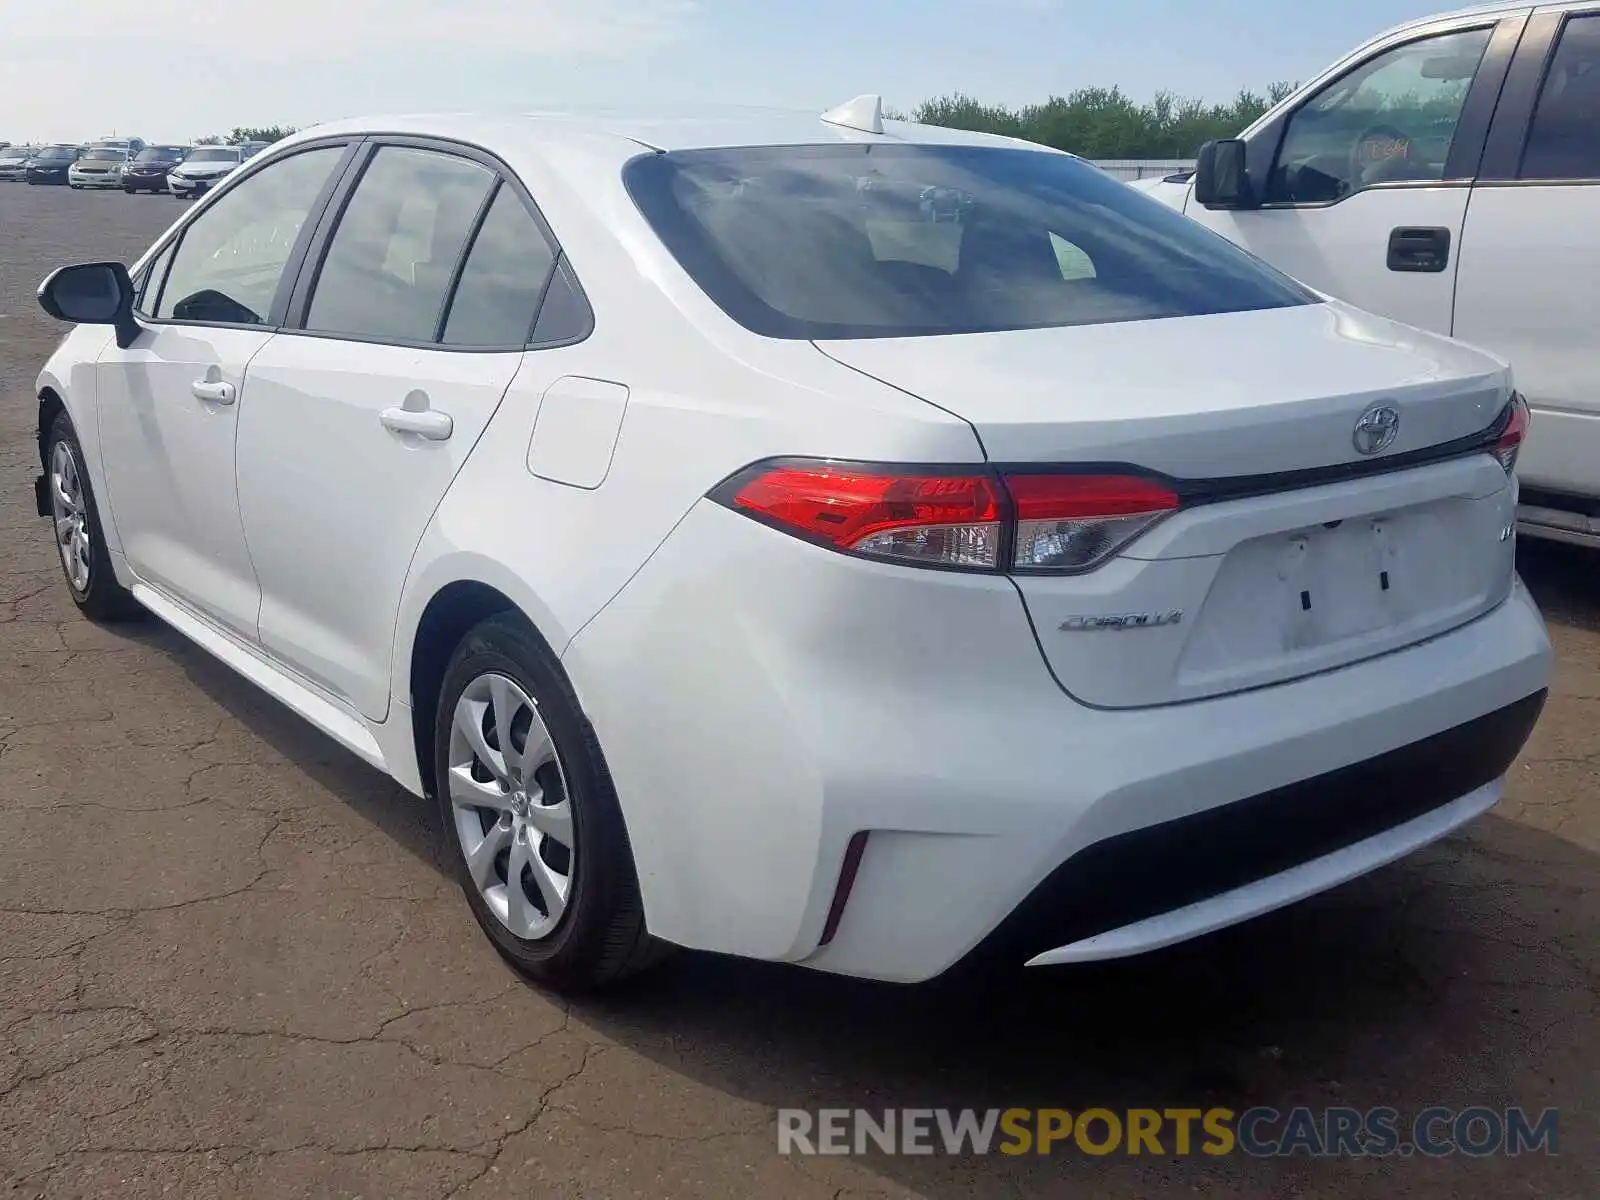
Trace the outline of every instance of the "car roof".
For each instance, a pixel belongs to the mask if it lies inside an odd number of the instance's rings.
[[[1407,31],[1440,23],[1445,23],[1481,17],[1491,17],[1528,10],[1535,6],[1528,0],[1499,0],[1499,2],[1475,5],[1436,13],[1416,18],[1385,29],[1365,41],[1362,45],[1368,45]]]
[[[588,143],[601,139],[631,142],[636,149],[671,151],[723,147],[855,142],[1013,146],[1047,149],[1018,139],[886,119],[880,135],[825,122],[819,112],[755,107],[720,106],[695,108],[639,110],[595,108],[558,109],[506,114],[484,113],[402,114],[345,119],[304,130],[290,139],[297,142],[308,137],[358,133],[392,133],[504,145],[511,143],[530,150]]]

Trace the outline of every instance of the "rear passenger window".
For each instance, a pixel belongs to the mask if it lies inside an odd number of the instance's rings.
[[[1522,179],[1600,179],[1600,14],[1569,17],[1546,76],[1530,130],[1520,173]]]
[[[537,224],[512,188],[501,186],[473,243],[450,307],[444,331],[444,344],[465,347],[523,347],[530,339],[539,301],[554,265],[554,254]]]
[[[563,344],[578,341],[588,336],[592,329],[593,320],[592,313],[581,291],[570,273],[570,267],[563,258],[545,294],[534,333],[534,341],[541,345]]]
[[[397,342],[433,342],[446,297],[472,227],[496,179],[492,172],[471,160],[416,148],[387,146],[377,150],[350,199],[331,240],[312,297],[305,324],[307,330]]]

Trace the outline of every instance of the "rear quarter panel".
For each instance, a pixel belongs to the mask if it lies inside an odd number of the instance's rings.
[[[641,567],[698,499],[733,471],[764,457],[794,455],[953,462],[982,462],[981,447],[967,422],[831,361],[808,342],[780,342],[756,337],[738,327],[703,296],[654,238],[621,186],[620,167],[635,151],[608,141],[590,152],[571,148],[559,168],[533,155],[510,159],[562,245],[595,313],[594,331],[576,346],[529,351],[499,410],[433,518],[417,550],[398,613],[392,670],[392,695],[406,704],[415,631],[430,599],[449,583],[471,580],[495,587],[520,607],[558,655]],[[623,385],[629,393],[609,468],[598,488],[579,487],[534,476],[527,463],[543,397],[553,382],[573,376]],[[568,666],[580,698],[586,685],[582,663]]]

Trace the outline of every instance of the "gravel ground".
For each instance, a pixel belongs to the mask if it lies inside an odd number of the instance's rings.
[[[100,630],[71,609],[44,525],[31,515],[35,373],[62,330],[39,313],[32,292],[48,268],[66,261],[133,256],[183,210],[176,200],[0,185],[0,1196],[216,1196],[871,1196],[1596,1197],[1600,832],[1600,558],[1525,545],[1522,569],[1549,616],[1560,659],[1552,700],[1498,811],[1428,852],[1286,913],[1144,960],[946,988],[871,987],[797,971],[687,954],[606,1000],[567,1005],[514,978],[481,939],[439,861],[433,814],[156,622]],[[1168,1155],[801,1158],[777,1154],[775,1109],[825,1106],[1274,1107],[1388,1104],[1408,1114],[1431,1104],[1561,1108],[1559,1156],[1342,1161]]]

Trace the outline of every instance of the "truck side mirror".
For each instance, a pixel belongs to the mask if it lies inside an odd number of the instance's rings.
[[[1208,209],[1235,209],[1252,207],[1253,201],[1246,163],[1246,143],[1238,138],[1207,141],[1199,150],[1194,181],[1194,199]]]

